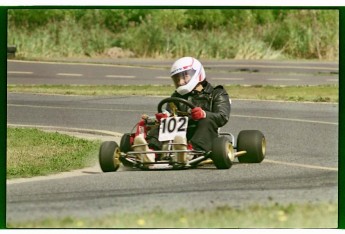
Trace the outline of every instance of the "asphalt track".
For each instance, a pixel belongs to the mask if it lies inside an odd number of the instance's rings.
[[[169,70],[173,61],[167,60],[163,61],[157,60],[116,59],[110,60],[76,60],[65,62],[38,62],[30,61],[8,60],[7,71],[7,84],[63,84],[102,85],[160,84],[171,85],[171,79],[169,76]],[[300,61],[273,61],[229,60],[209,61],[202,61],[205,68],[208,80],[214,84],[267,85],[309,85],[332,84],[338,84],[339,78],[339,64],[334,62]]]
[[[212,208],[225,205],[236,207],[246,206],[252,204],[266,204],[279,203],[284,204],[292,202],[301,203],[337,202],[338,198],[338,104],[305,103],[233,100],[230,122],[221,131],[231,131],[236,137],[240,130],[249,129],[259,129],[265,134],[267,141],[267,156],[262,164],[242,164],[236,163],[228,170],[218,170],[212,167],[178,171],[130,171],[122,170],[112,173],[101,173],[97,168],[81,170],[78,176],[56,177],[52,179],[21,181],[7,181],[7,221],[20,221],[71,216],[76,217],[101,217],[108,214],[144,211],[159,208],[164,210]],[[156,111],[156,106],[161,97],[114,96],[110,97],[38,95],[7,93],[7,124],[51,126],[108,131],[122,133],[129,132],[142,113],[153,115]],[[100,140],[105,136],[99,135]]]

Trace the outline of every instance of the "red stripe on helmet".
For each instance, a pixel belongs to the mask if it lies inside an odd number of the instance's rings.
[[[183,69],[187,69],[188,67],[192,67],[194,63],[194,58],[192,58],[192,64],[187,66],[184,66]]]

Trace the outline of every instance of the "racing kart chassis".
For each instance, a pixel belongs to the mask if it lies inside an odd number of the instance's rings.
[[[171,140],[167,142],[168,149],[160,150],[138,151],[133,149],[147,144],[136,145],[132,143],[136,133],[125,133],[121,139],[120,146],[114,141],[107,141],[102,143],[99,152],[99,158],[100,166],[103,172],[109,172],[116,171],[122,163],[124,167],[146,170],[177,169],[182,169],[195,168],[201,165],[213,163],[217,169],[229,169],[236,158],[241,163],[259,163],[264,159],[266,152],[266,141],[264,136],[259,130],[243,130],[238,134],[237,141],[232,133],[219,133],[217,138],[213,139],[212,150],[208,152],[200,150],[189,149],[183,150],[172,149],[174,145],[182,145]],[[158,105],[158,113],[161,113],[163,104],[175,102],[182,102],[191,108],[195,107],[191,103],[183,99],[177,98],[165,98]],[[156,160],[148,162],[139,157],[141,154],[153,154]],[[187,161],[183,163],[176,161],[176,154],[186,153],[187,157]],[[181,111],[177,113],[181,116]],[[182,115],[187,114],[182,112]]]

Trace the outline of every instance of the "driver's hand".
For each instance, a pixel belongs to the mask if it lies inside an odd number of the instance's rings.
[[[192,109],[191,112],[191,116],[193,120],[199,120],[205,118],[206,118],[206,114],[204,110],[200,107],[196,107]]]
[[[170,114],[168,111],[163,111],[163,113],[157,113],[155,114],[156,118],[156,119],[159,123],[161,119],[164,118],[168,118]]]

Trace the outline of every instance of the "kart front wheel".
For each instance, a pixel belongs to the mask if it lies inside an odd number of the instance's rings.
[[[237,140],[237,151],[246,151],[246,154],[243,155],[238,157],[239,162],[244,163],[259,163],[263,161],[265,156],[266,150],[266,140],[264,136],[260,131],[256,130],[244,130],[239,133]]]
[[[131,150],[131,145],[130,141],[131,135],[130,133],[125,133],[121,138],[120,144],[120,148],[121,152],[127,153],[127,152]]]
[[[229,169],[232,165],[232,161],[234,158],[234,154],[233,147],[228,138],[224,137],[219,137],[213,140],[211,159],[214,161],[213,162],[217,169]]]
[[[103,172],[111,172],[115,171],[119,168],[120,164],[120,159],[119,161],[120,155],[120,149],[117,143],[113,141],[107,141],[102,143],[99,152],[99,160],[100,166]]]

